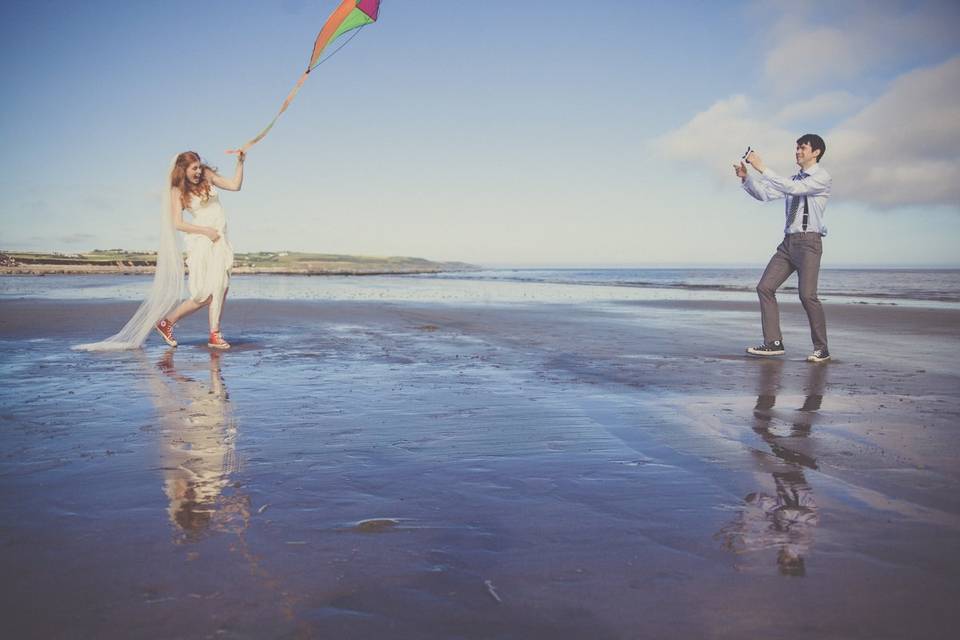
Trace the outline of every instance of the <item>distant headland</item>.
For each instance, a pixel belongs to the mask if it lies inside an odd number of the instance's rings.
[[[437,262],[417,257],[382,257],[292,252],[280,251],[235,254],[233,274],[322,275],[377,275],[433,273],[478,270],[477,266],[461,262]],[[93,251],[86,253],[53,253],[0,251],[0,275],[111,274],[151,274],[155,271],[156,253],[110,249]]]

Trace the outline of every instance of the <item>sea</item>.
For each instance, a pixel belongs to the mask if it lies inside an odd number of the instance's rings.
[[[365,300],[495,304],[553,302],[562,303],[646,300],[756,300],[755,287],[763,268],[504,268],[434,274],[373,276],[235,275],[231,282],[230,298],[278,300]],[[960,269],[834,268],[820,271],[819,294],[824,302],[960,308]],[[21,298],[141,300],[149,289],[152,275],[68,275],[22,276],[0,276],[0,301]],[[786,300],[798,290],[795,274],[784,283],[780,295]]]

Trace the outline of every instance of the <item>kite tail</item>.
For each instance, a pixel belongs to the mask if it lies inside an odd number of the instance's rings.
[[[346,44],[365,25],[375,22],[379,13],[380,0],[342,0],[323,26],[315,41],[312,53],[306,70],[301,76],[283,103],[278,113],[262,132],[238,149],[227,150],[227,153],[234,154],[244,153],[268,134],[280,116],[288,107],[302,86],[311,70],[330,57]],[[323,60],[319,60],[329,43],[335,40],[348,31],[355,31],[349,39]]]
[[[280,110],[271,122],[258,134],[252,139],[239,148],[227,150],[226,153],[233,154],[246,153],[247,150],[256,144],[265,137],[272,128],[276,122],[288,107],[303,85],[311,69],[307,69],[301,76],[282,104]]]

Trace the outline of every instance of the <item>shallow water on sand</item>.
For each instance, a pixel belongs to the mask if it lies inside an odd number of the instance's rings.
[[[733,325],[693,311],[651,307],[615,312],[565,305],[527,305],[513,309],[377,303],[235,303],[227,308],[234,350],[221,354],[203,347],[203,318],[192,318],[177,329],[183,345],[174,351],[153,342],[136,353],[88,354],[67,349],[125,318],[131,305],[17,300],[3,303],[0,474],[5,616],[12,628],[36,637],[632,638],[637,637],[948,637],[956,622],[959,520],[956,374],[934,359],[929,367],[869,355],[873,337],[846,340],[847,359],[823,368],[794,359],[760,362],[723,353]]]
[[[649,288],[623,288],[610,283],[587,287],[567,282],[541,282],[534,284],[498,279],[458,279],[428,276],[330,276],[238,275],[231,278],[230,298],[290,301],[344,301],[411,302],[451,304],[592,303],[627,300],[714,299],[718,293],[693,289],[680,292]],[[40,278],[29,276],[0,276],[0,300],[22,298],[65,299],[142,300],[152,284],[152,276],[136,275],[73,275],[61,276],[53,275]],[[732,290],[724,294],[733,299],[753,299],[756,295]]]
[[[762,272],[761,268],[667,269],[505,269],[416,275],[370,276],[234,275],[230,291],[232,299],[379,301],[467,304],[563,303],[567,304],[602,303],[614,301],[756,301],[755,286]],[[824,269],[820,278],[819,297],[828,303],[884,305],[960,309],[960,269]],[[0,300],[17,298],[141,300],[149,289],[151,275],[51,275],[40,278],[29,276],[0,276]],[[797,299],[797,280],[794,274],[781,286],[783,299]]]

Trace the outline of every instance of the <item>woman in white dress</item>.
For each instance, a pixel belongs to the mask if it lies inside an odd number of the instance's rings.
[[[239,191],[242,185],[245,154],[239,153],[234,178],[227,179],[205,164],[196,152],[188,151],[178,155],[170,176],[170,214],[174,228],[184,233],[187,258],[189,298],[156,323],[156,330],[171,347],[178,346],[173,334],[173,327],[178,321],[205,306],[209,307],[209,334],[208,347],[227,350],[231,345],[222,337],[220,324],[233,262],[233,250],[227,238],[225,214],[219,200],[217,189]],[[184,220],[183,211],[191,213],[192,219],[189,223]]]
[[[225,217],[216,188],[238,191],[242,184],[245,153],[239,153],[235,175],[231,180],[218,175],[214,169],[204,164],[196,152],[188,151],[173,157],[167,169],[161,194],[160,236],[155,273],[149,293],[126,324],[115,334],[99,342],[74,345],[74,350],[105,351],[139,349],[152,331],[156,330],[170,346],[178,346],[172,334],[173,325],[181,318],[205,306],[210,306],[210,337],[208,347],[226,350],[230,346],[220,334],[220,321],[228,287],[233,258],[233,251],[226,237]],[[178,239],[178,230],[184,233],[190,271],[189,282],[189,298],[185,300],[183,256]],[[183,220],[184,209],[193,215],[192,225]]]

